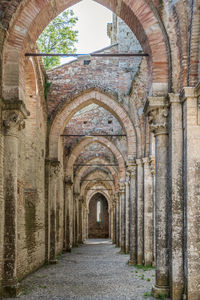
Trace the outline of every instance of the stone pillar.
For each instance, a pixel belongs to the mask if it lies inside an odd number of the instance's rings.
[[[130,220],[130,259],[128,263],[131,265],[133,265],[137,264],[137,242],[136,238],[137,234],[137,225],[136,221],[137,216],[136,205],[136,166],[135,161],[128,161],[127,164],[127,171],[129,172],[130,176],[130,216],[129,214]]]
[[[73,212],[74,220],[73,224],[74,230],[73,242],[73,246],[78,246],[78,229],[79,227],[78,222],[79,224],[78,212],[79,198],[80,194],[78,193],[74,193],[73,196],[74,194],[73,201]]]
[[[65,223],[65,231],[64,229],[65,235],[65,245],[64,250],[68,252],[72,251],[71,250],[72,245],[70,241],[70,237],[72,228],[70,226],[70,206],[72,191],[72,187],[73,183],[71,177],[72,176],[66,176],[64,182],[64,193],[65,199],[64,197],[65,205],[65,214],[64,216],[65,220],[64,225]]]
[[[17,205],[18,198],[17,191],[18,165],[18,136],[21,129],[25,127],[24,119],[28,114],[28,113],[20,101],[19,105],[14,103],[8,107],[4,106],[3,117],[4,141],[4,207],[5,211],[4,226],[4,264],[2,286],[2,290],[3,296],[8,297],[15,297],[19,294],[20,290],[20,286],[18,282],[17,275]]]
[[[50,164],[49,183],[49,197],[50,217],[50,244],[49,263],[53,264],[57,263],[56,256],[56,207],[57,187],[57,183],[58,175],[60,171],[60,162],[56,160],[50,160]]]
[[[121,237],[120,243],[121,253],[125,253],[125,184],[126,183],[122,182],[120,184],[120,212],[121,228],[121,234],[120,239]]]
[[[171,189],[170,192],[171,198],[169,216],[170,214],[169,239],[169,248],[170,268],[169,272],[170,276],[170,286],[171,298],[174,300],[181,300],[184,292],[183,287],[183,220],[183,186],[182,177],[183,139],[182,116],[182,106],[179,95],[169,94],[170,105],[169,126],[169,138],[170,160],[170,185]]]
[[[116,244],[116,204],[115,199],[114,197],[113,204],[113,236],[112,243],[115,244]]]
[[[185,87],[181,96],[183,104],[183,132],[184,134],[183,139],[184,143],[183,166],[184,174],[183,178],[184,194],[184,265],[185,293],[188,300],[197,300],[200,296],[200,222],[200,149],[200,84],[195,88]]]
[[[83,201],[84,201],[82,196],[80,197],[79,198],[79,237],[78,242],[79,244],[83,244]]]
[[[114,211],[113,202],[110,207],[110,216],[111,214],[110,220],[111,224],[110,225],[110,238],[113,242],[113,213]]]
[[[144,206],[143,199],[143,169],[142,160],[140,159],[136,159],[137,171],[137,183],[136,181],[137,189],[137,195],[136,199],[137,211],[137,263],[138,265],[142,265],[144,263],[143,258],[144,255],[143,254],[144,247],[143,234],[144,227],[143,220]]]
[[[129,253],[130,237],[130,228],[129,207],[130,198],[129,195],[130,184],[129,179],[129,174],[127,171],[125,186],[125,252],[128,253]]]
[[[154,236],[153,217],[153,208],[154,210],[153,201],[153,180],[150,167],[150,161],[149,157],[147,157],[142,159],[143,163],[143,167],[144,193],[144,212],[143,216],[144,230],[144,235],[143,239],[144,243],[144,252],[143,250],[144,256],[144,265],[152,265],[153,263],[154,256],[153,251]]]
[[[145,106],[145,111],[149,117],[150,130],[154,133],[155,137],[156,169],[155,196],[155,206],[156,204],[155,213],[156,239],[156,278],[155,287],[153,288],[153,292],[154,296],[158,296],[160,292],[161,293],[166,296],[169,296],[169,277],[168,244],[168,217],[169,205],[168,182],[168,132],[167,128],[168,116],[168,104],[166,98],[162,97],[149,97],[149,98]]]
[[[119,196],[118,194],[116,195],[115,193],[116,209],[116,246],[119,247],[120,247],[120,209]]]
[[[149,160],[150,162],[150,167],[152,178],[152,186],[153,202],[153,260],[152,265],[155,266],[155,261],[156,255],[155,248],[156,250],[155,238],[156,234],[155,217],[155,158],[154,156],[150,156]]]
[[[88,224],[89,226],[88,222],[89,212],[89,208],[86,208],[86,239],[88,239]]]

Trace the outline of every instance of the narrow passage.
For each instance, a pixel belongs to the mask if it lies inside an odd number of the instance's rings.
[[[53,299],[57,300],[76,299],[132,299],[136,300],[145,299],[153,299],[153,297],[149,296],[154,279],[154,270],[150,269],[146,270],[136,268],[127,264],[130,255],[119,254],[119,249],[111,244],[110,240],[88,240],[86,244],[82,245],[77,248],[73,248],[71,253],[62,254],[58,259],[58,264],[45,266],[29,276],[22,281],[22,295],[16,299],[40,300],[39,299],[49,300]]]

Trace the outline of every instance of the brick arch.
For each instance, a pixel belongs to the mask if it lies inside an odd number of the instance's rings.
[[[85,137],[74,147],[68,159],[66,166],[66,172],[65,170],[66,175],[71,175],[71,174],[73,170],[73,166],[80,153],[89,145],[93,143],[99,143],[103,145],[109,150],[112,152],[116,159],[118,163],[119,167],[119,176],[121,180],[125,180],[126,173],[125,166],[125,162],[123,157],[121,153],[118,149],[111,141],[104,137]]]
[[[89,208],[89,199],[91,199],[90,195],[93,194],[100,192],[104,192],[106,195],[107,193],[107,199],[110,199],[108,200],[107,200],[110,208],[111,202],[111,198],[114,192],[110,191],[111,190],[106,190],[106,188],[110,189],[111,187],[112,186],[101,184],[94,184],[90,186],[92,188],[99,189],[98,191],[91,190],[87,190],[86,187],[84,191],[82,191],[82,194],[86,201],[86,207]],[[101,191],[99,190],[102,189],[104,190]]]
[[[73,115],[81,109],[93,103],[94,103],[104,108],[114,115],[117,119],[126,133],[127,134],[128,150],[127,155],[131,157],[135,157],[137,153],[137,138],[134,127],[126,111],[117,101],[105,94],[98,91],[89,91],[77,97],[69,103],[65,103],[64,107],[62,109],[56,116],[51,126],[49,138],[49,157],[54,158],[58,156],[59,152],[59,139],[67,123],[72,117]]]
[[[20,99],[20,89],[24,89],[20,79],[24,72],[22,64],[23,57],[23,53],[26,43],[30,43],[34,44],[40,34],[48,24],[54,18],[65,9],[78,2],[77,0],[60,0],[50,1],[46,0],[40,1],[22,0],[18,6],[16,12],[10,20],[8,32],[3,49],[3,66],[4,64],[3,79],[4,83],[3,90],[3,97],[9,100],[14,97],[16,100],[16,91],[18,91],[18,96]],[[153,88],[166,92],[167,90],[169,79],[168,64],[171,65],[167,52],[169,48],[169,43],[167,38],[163,32],[163,29],[160,25],[161,21],[158,14],[155,14],[152,9],[153,3],[149,4],[149,1],[141,0],[123,0],[118,2],[114,0],[100,0],[99,3],[111,10],[124,20],[135,34],[143,49],[143,51],[149,54],[148,62],[149,68],[149,79],[153,84]],[[12,70],[10,67],[12,64]]]
[[[87,170],[90,170],[90,167],[88,166],[82,166],[78,171],[74,179],[74,186],[75,192],[78,192],[80,185],[81,180],[84,174]],[[111,166],[106,166],[105,168],[109,171],[115,183],[115,188],[117,192],[118,189],[118,183],[119,185],[118,179],[118,175],[116,170]],[[86,162],[87,164],[90,163],[101,163],[106,164],[110,163],[106,159],[98,157],[99,158],[93,157],[95,158],[92,158]],[[88,175],[87,173],[86,177]]]
[[[106,199],[108,203],[108,207],[110,208],[110,202],[112,202],[108,200],[110,199],[108,196],[104,191],[99,191],[97,192],[93,191],[93,194],[92,192],[90,196],[89,194],[88,201],[88,206],[90,202],[90,201],[95,194],[98,193],[103,195]],[[86,198],[86,202],[87,204],[87,200]]]
[[[100,182],[83,182],[81,185],[81,195],[84,192],[87,187],[91,187],[95,185],[104,185],[106,189],[112,187],[112,192],[116,191],[115,190],[115,187],[113,182],[107,181],[100,181],[104,179],[110,178],[109,176],[104,170],[100,169],[95,169],[85,176],[85,178],[90,179],[96,179],[98,176],[98,180],[99,178]]]

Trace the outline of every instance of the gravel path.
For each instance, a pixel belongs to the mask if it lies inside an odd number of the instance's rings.
[[[148,299],[153,299],[153,297],[149,296],[154,279],[154,270],[149,270],[139,269],[132,266],[128,266],[127,262],[130,255],[119,254],[119,248],[115,248],[109,240],[88,240],[87,243],[77,248],[73,248],[71,253],[66,253],[59,257],[58,264],[45,266],[29,276],[22,281],[22,295],[16,299],[39,300],[55,300],[78,299],[84,300],[101,299],[131,299],[135,300]]]

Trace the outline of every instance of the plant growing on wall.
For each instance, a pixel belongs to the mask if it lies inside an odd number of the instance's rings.
[[[75,44],[77,40],[78,31],[75,30],[74,27],[77,22],[78,18],[74,14],[73,10],[67,10],[62,13],[52,21],[49,24],[44,30],[37,40],[37,45],[40,53],[48,53],[46,54],[53,53],[73,53],[76,51]],[[56,56],[57,57],[43,57],[44,68],[48,70],[59,65],[60,63],[60,57]]]

